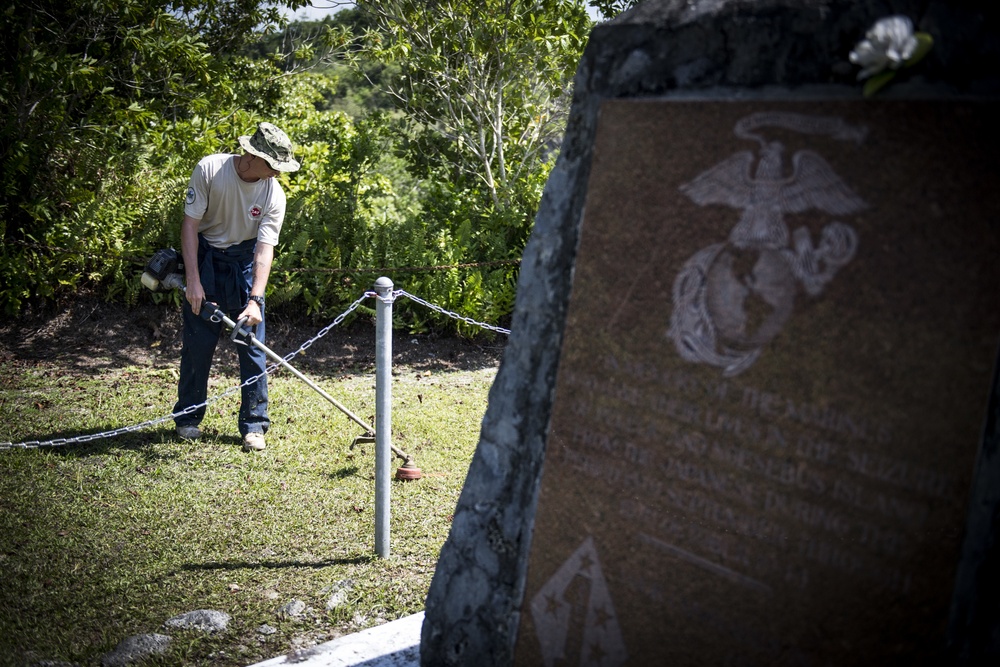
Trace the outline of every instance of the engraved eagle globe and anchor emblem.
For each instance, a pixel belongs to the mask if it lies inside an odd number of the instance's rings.
[[[780,112],[761,112],[741,119],[735,126],[735,136],[759,142],[759,157],[749,150],[740,151],[680,187],[681,192],[700,206],[723,205],[742,211],[726,242],[713,244],[696,252],[680,269],[673,286],[673,310],[668,333],[682,359],[721,367],[726,378],[744,372],[758,359],[764,346],[779,334],[794,310],[795,297],[801,287],[809,296],[818,296],[839,269],[852,260],[858,245],[858,235],[850,225],[837,221],[825,225],[815,246],[809,229],[803,225],[790,234],[784,215],[817,210],[836,216],[858,213],[868,205],[846,185],[821,156],[812,150],[798,150],[791,158],[791,173],[786,175],[783,143],[768,140],[753,131],[768,126],[862,143],[866,129],[849,125],[841,119]]]

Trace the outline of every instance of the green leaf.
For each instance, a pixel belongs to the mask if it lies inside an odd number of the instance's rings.
[[[934,46],[933,38],[930,34],[922,32],[916,32],[914,36],[918,42],[918,46],[912,56],[904,63],[904,67],[911,67],[922,61]]]
[[[896,72],[892,70],[888,70],[873,76],[867,80],[863,87],[863,97],[868,98],[873,96],[884,87],[896,76]]]

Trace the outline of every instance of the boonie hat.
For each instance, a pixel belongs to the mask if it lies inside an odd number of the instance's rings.
[[[294,172],[300,168],[300,163],[293,158],[291,141],[285,133],[273,124],[262,122],[258,126],[253,136],[239,136],[239,143],[246,152],[265,159],[272,168],[280,172]]]

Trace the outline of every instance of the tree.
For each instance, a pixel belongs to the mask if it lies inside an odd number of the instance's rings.
[[[582,0],[443,0],[429,3],[422,0],[359,0],[358,8],[370,14],[375,27],[365,35],[370,54],[399,64],[402,72],[390,90],[419,130],[444,140],[427,139],[419,145],[452,166],[458,175],[470,176],[480,181],[493,207],[502,208],[511,203],[513,186],[541,164],[556,147],[565,119],[572,79],[590,23]]]
[[[225,57],[229,50],[253,38],[257,31],[272,29],[280,19],[277,6],[298,8],[308,0],[190,0],[177,3],[157,0],[28,0],[0,13],[0,30],[9,37],[0,46],[0,186],[3,194],[0,204],[0,278],[0,307],[11,314],[30,296],[50,296],[59,282],[73,283],[85,266],[63,267],[35,246],[95,244],[91,236],[105,231],[80,214],[92,204],[109,175],[121,179],[121,171],[140,167],[147,145],[143,135],[166,119],[173,121],[230,113],[241,106],[252,111],[273,102],[277,89],[270,85],[266,69]]]
[[[246,45],[286,24],[281,14],[282,7],[294,10],[310,5],[312,0],[278,0],[273,2],[268,0],[181,0],[177,2],[158,3],[167,11],[181,19],[189,32],[199,35],[205,42],[210,52],[215,55],[235,54]]]
[[[323,104],[328,108],[338,108],[357,118],[377,109],[388,110],[395,106],[383,92],[383,79],[391,75],[392,70],[385,63],[368,60],[360,50],[360,39],[371,27],[371,15],[352,7],[327,16],[320,21],[294,21],[283,30],[266,35],[243,49],[243,53],[255,59],[272,61],[287,75],[297,75],[311,71],[320,72],[338,82],[333,92],[324,91]]]
[[[589,5],[597,9],[605,19],[610,19],[626,11],[639,4],[640,0],[590,0]]]

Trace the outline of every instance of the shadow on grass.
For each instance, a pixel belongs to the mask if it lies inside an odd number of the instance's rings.
[[[89,456],[106,454],[113,450],[126,450],[138,452],[147,460],[170,460],[179,458],[179,453],[161,451],[154,446],[179,440],[172,427],[119,434],[115,436],[87,439],[89,437],[113,431],[113,428],[89,429],[82,431],[57,431],[36,435],[26,442],[31,443],[23,447],[14,447],[10,449],[35,449],[48,452],[58,456],[83,458]]]
[[[86,438],[114,430],[113,428],[91,429],[80,431],[56,431],[34,436],[26,442],[35,443],[24,446],[13,446],[8,449],[18,449],[46,451],[58,456],[84,458],[89,456],[102,455],[114,451],[133,451],[139,453],[146,461],[167,460],[176,460],[182,455],[173,451],[165,451],[158,449],[156,445],[186,443],[187,441],[177,436],[173,427],[150,430],[142,430],[119,435],[92,439]],[[223,435],[206,432],[200,440],[226,447],[242,448],[242,438],[238,435],[227,434]],[[349,476],[350,471],[337,478]],[[14,445],[24,445],[20,442]]]
[[[359,556],[340,558],[309,562],[301,561],[269,561],[255,562],[243,561],[221,562],[210,562],[198,564],[189,564],[181,566],[179,571],[201,571],[259,569],[275,569],[298,568],[320,569],[327,567],[342,565],[360,565],[372,562],[376,559],[375,555],[359,555]],[[177,570],[167,574],[177,574]]]
[[[359,467],[355,465],[343,467],[334,472],[328,474],[327,477],[333,480],[341,480],[356,475],[359,471]]]

